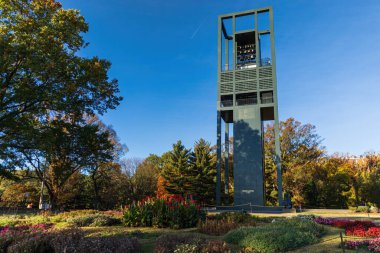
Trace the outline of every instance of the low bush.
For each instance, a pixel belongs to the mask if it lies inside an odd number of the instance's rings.
[[[117,218],[111,216],[99,214],[82,216],[70,218],[66,222],[71,223],[79,227],[86,227],[86,226],[90,227],[111,226],[121,224],[121,220]]]
[[[296,218],[310,220],[310,221],[314,221],[316,217],[315,215],[311,214],[309,215],[297,215]]]
[[[11,242],[5,247],[3,247],[1,252],[12,253],[17,253],[21,252],[26,253],[60,253],[62,252],[69,253],[132,253],[139,252],[140,247],[136,238],[129,238],[120,236],[98,237],[85,237],[83,232],[77,228],[70,228],[72,229],[56,230],[47,232],[41,231],[35,233],[25,234],[15,236]]]
[[[198,246],[204,244],[205,240],[204,238],[193,236],[195,235],[163,235],[156,239],[155,253],[172,253],[176,250],[178,245],[186,244],[189,245],[195,245],[197,246],[197,250],[199,250]]]
[[[205,219],[207,220],[198,222],[197,228],[200,233],[202,233],[212,235],[223,235],[228,232],[242,226],[241,224],[228,222],[223,220],[219,220]]]
[[[222,235],[234,229],[244,226],[256,226],[256,218],[245,212],[226,212],[219,214],[206,217],[208,218],[204,221],[199,221],[197,227],[199,232],[211,235]]]
[[[213,240],[215,241],[209,241],[202,246],[201,253],[231,253],[231,251],[228,246],[225,242],[221,241]]]
[[[139,245],[137,238],[130,238],[119,236],[108,236],[106,237],[87,237],[82,240],[76,248],[74,252],[87,253],[133,253],[141,251]]]
[[[197,245],[193,244],[179,244],[178,246],[177,244],[175,251],[174,249],[174,253],[196,253],[198,252]]]
[[[250,227],[241,228],[231,231],[225,235],[225,240],[230,243],[233,243],[245,248],[251,249],[258,252],[267,253],[271,253],[284,252],[318,242],[319,238],[324,234],[324,227],[309,220],[297,218],[288,219],[280,220],[264,226]]]
[[[355,211],[356,212],[364,213],[368,213],[370,211],[370,207],[368,206],[358,206]]]
[[[213,241],[208,241],[204,238],[198,236],[192,235],[162,235],[156,240],[155,253],[229,253],[231,252],[226,243],[222,241],[212,240]]]
[[[165,227],[178,228],[187,228],[196,226],[199,219],[204,219],[205,214],[195,202],[190,200],[187,200],[179,196],[171,195],[172,196],[158,197],[160,198],[149,197],[141,201],[135,202],[126,208],[124,215],[124,221],[127,226]]]
[[[234,223],[245,224],[255,223],[255,220],[258,218],[254,216],[253,216],[246,212],[223,212],[225,213],[221,213],[214,216],[214,218],[218,220],[222,220],[226,221],[230,223]]]

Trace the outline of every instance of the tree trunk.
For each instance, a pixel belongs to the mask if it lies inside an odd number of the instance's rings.
[[[91,175],[93,176],[91,177],[93,182],[94,192],[95,197],[94,200],[94,205],[95,209],[99,209],[100,205],[101,205],[101,201],[99,193],[99,187],[97,182],[96,177],[95,175]]]

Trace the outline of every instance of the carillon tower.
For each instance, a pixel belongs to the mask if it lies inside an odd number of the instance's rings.
[[[263,128],[265,121],[274,121],[275,127],[275,144],[278,185],[278,191],[279,205],[282,205],[282,185],[280,151],[278,110],[274,38],[273,15],[272,7],[258,9],[219,16],[218,25],[218,84],[217,119],[217,182],[216,197],[217,205],[221,205],[221,164],[225,163],[225,180],[224,191],[228,195],[228,170],[230,125],[233,130],[234,206],[248,204],[261,206],[265,205],[264,173]],[[222,127],[224,131],[225,149],[222,151]]]

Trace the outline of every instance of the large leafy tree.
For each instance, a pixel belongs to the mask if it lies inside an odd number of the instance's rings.
[[[109,132],[100,131],[98,124],[74,123],[59,119],[60,120],[53,119],[51,122],[43,124],[29,132],[25,131],[14,141],[20,143],[18,150],[18,156],[23,159],[28,168],[34,171],[39,179],[44,182],[49,195],[53,209],[62,195],[62,191],[72,176],[83,170],[97,166],[101,163],[106,163],[112,161],[114,157],[114,146],[109,140]]]
[[[131,179],[132,181],[133,192],[134,198],[139,200],[147,196],[155,195],[157,190],[158,172],[157,168],[153,162],[148,158],[143,161],[137,168],[134,174]]]
[[[91,115],[96,112],[102,114],[108,109],[114,109],[122,98],[116,95],[118,90],[117,80],[109,80],[108,71],[111,64],[106,60],[95,57],[91,58],[79,57],[78,52],[87,45],[82,36],[88,29],[88,25],[77,10],[64,10],[59,2],[52,0],[10,0],[8,1],[0,1],[0,147],[0,171],[4,175],[7,169],[24,166],[18,158],[18,152],[30,146],[29,141],[23,141],[24,147],[13,141],[21,138],[20,133],[25,132],[30,133],[53,114],[60,118],[64,116],[74,122],[82,119],[84,112]],[[31,136],[24,136],[26,140]]]
[[[324,156],[325,152],[324,148],[321,144],[321,138],[316,132],[315,126],[308,124],[303,124],[293,118],[290,118],[280,123],[280,133],[281,155],[284,191],[289,192],[292,196],[293,201],[297,204],[302,204],[304,200],[303,190],[305,185],[312,179],[313,171],[318,161]],[[265,155],[266,200],[271,204],[275,204],[277,200],[277,178],[275,162],[275,154],[274,123],[266,126],[264,135]]]

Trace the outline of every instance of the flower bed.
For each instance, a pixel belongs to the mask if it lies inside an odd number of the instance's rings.
[[[126,225],[131,226],[161,227],[182,228],[195,227],[198,221],[205,218],[205,212],[201,210],[200,206],[195,203],[194,201],[185,199],[183,197],[174,195],[169,196],[159,197],[149,197],[141,201],[135,202],[129,206],[126,207],[124,214],[124,221]]]
[[[0,227],[0,237],[25,233],[31,233],[44,232],[51,228],[52,226],[52,224],[36,224],[34,225],[12,226],[7,225],[9,226]]]
[[[319,217],[315,219],[317,223],[345,229],[345,233],[347,236],[368,237],[380,237],[380,227],[376,226],[372,221],[360,221],[342,220],[330,218],[325,218]]]
[[[345,233],[347,236],[366,237],[371,237],[376,239],[357,240],[355,241],[351,240],[346,242],[345,245],[348,249],[367,249],[373,252],[380,252],[380,226],[376,226],[372,221],[358,221],[342,220],[330,218],[325,218],[319,217],[314,220],[320,224],[329,225],[345,229]]]
[[[380,252],[380,238],[376,238],[376,239],[369,240],[351,241],[347,241],[345,244],[345,245],[347,249],[351,249],[353,250],[362,248],[363,249],[368,249],[369,251],[376,252]]]

